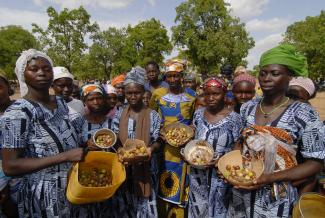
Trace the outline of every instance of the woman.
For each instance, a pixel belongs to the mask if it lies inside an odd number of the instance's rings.
[[[300,150],[305,161],[292,168],[279,171],[268,174],[264,174],[256,180],[254,185],[246,187],[240,186],[236,188],[243,190],[247,190],[235,194],[232,202],[233,212],[231,215],[235,217],[289,217],[291,211],[292,205],[298,197],[296,188],[292,186],[292,182],[304,179],[314,175],[322,169],[323,162],[325,155],[325,129],[316,111],[308,104],[297,102],[286,97],[286,92],[290,81],[293,75],[298,76],[308,76],[306,59],[295,50],[293,46],[287,44],[283,44],[266,52],[261,56],[260,65],[259,82],[263,91],[264,97],[261,99],[255,99],[243,105],[241,109],[241,114],[244,127],[255,125],[271,126],[283,129],[288,132],[293,139],[295,145],[300,143]],[[283,188],[280,196],[272,195],[274,186]],[[276,139],[271,135],[266,134],[271,141]],[[293,145],[291,149],[296,149]]]
[[[116,90],[112,85],[108,84],[107,83],[104,87],[107,94],[107,102],[108,112],[107,116],[113,119],[116,113],[117,109],[116,104],[117,106],[118,99]]]
[[[2,169],[2,159],[0,156],[0,217],[2,216],[2,212],[9,218],[18,216],[18,212],[16,203],[17,201],[17,194],[19,183],[19,179],[12,179],[6,176],[5,175]],[[0,118],[5,111],[14,101],[10,100],[10,96],[14,93],[10,86],[7,78],[4,73],[0,69]],[[2,133],[0,130],[0,138],[2,137]]]
[[[159,193],[158,191],[159,198],[158,205],[159,215],[162,217],[178,217],[176,218],[186,217],[186,209],[188,201],[188,175],[187,164],[182,159],[180,153],[180,149],[172,146],[165,143],[161,157],[162,163],[158,165],[160,166],[159,178]],[[162,117],[163,126],[167,126],[169,124],[177,122],[183,123],[189,125],[191,122],[195,104],[195,98],[188,91],[191,89],[182,89],[182,82],[184,69],[184,65],[178,62],[174,62],[167,67],[166,72],[166,80],[170,88],[159,88],[154,91],[149,104],[151,108],[157,110]],[[179,191],[173,191],[179,189]]]
[[[86,142],[93,137],[92,136],[96,131],[100,129],[105,128],[112,129],[112,120],[114,116],[110,117],[107,116],[108,112],[108,108],[106,100],[106,92],[100,85],[90,84],[82,87],[81,90],[81,96],[87,109],[87,112],[84,117],[85,121],[82,126],[82,142]]]
[[[227,90],[226,83],[220,78],[209,78],[204,84],[204,98],[206,107],[200,109],[195,112],[193,120],[193,124],[196,130],[195,138],[207,141],[213,146],[215,156],[220,156],[232,150],[234,144],[240,134],[241,124],[240,115],[232,111],[225,106],[224,98]],[[231,187],[218,177],[216,170],[213,169],[214,164],[213,163],[204,170],[194,169],[196,168],[191,167],[189,176],[190,180],[189,197],[189,217],[226,217],[228,209]]]
[[[68,114],[68,108],[63,99],[49,95],[49,89],[53,80],[52,61],[48,56],[34,49],[31,49],[23,52],[16,62],[15,72],[20,83],[21,95],[25,98],[15,101],[6,111],[2,117],[2,129],[3,137],[1,141],[2,147],[1,153],[3,158],[3,169],[6,175],[11,176],[23,176],[22,180],[20,184],[17,203],[20,217],[70,217],[70,212],[69,205],[65,196],[65,190],[67,182],[67,173],[71,166],[71,162],[81,161],[84,156],[84,152],[82,148],[78,148],[78,122],[71,120]]]
[[[120,110],[113,122],[113,130],[118,133],[119,139],[123,145],[128,138],[135,139],[139,139],[144,141],[148,148],[149,160],[145,162],[140,162],[134,165],[127,165],[127,180],[117,193],[113,198],[113,210],[112,208],[113,217],[132,217],[145,218],[158,217],[156,203],[157,181],[156,182],[157,172],[156,160],[153,154],[158,149],[160,144],[156,140],[158,139],[161,121],[160,117],[158,113],[144,106],[143,101],[145,79],[144,78],[145,70],[139,67],[135,67],[127,74],[124,82],[125,90],[125,95],[129,105],[122,110]]]
[[[59,96],[63,98],[67,104],[69,109],[69,113],[72,115],[78,113],[83,116],[85,113],[84,105],[83,105],[82,101],[79,100],[72,97],[73,89],[73,80],[74,78],[72,74],[64,67],[54,67],[53,69],[54,75],[52,87],[54,91],[55,95]]]
[[[245,73],[246,74],[241,74],[234,78],[233,85],[233,92],[235,100],[235,103],[234,110],[236,113],[240,113],[240,109],[242,104],[245,103],[254,98],[255,94],[255,92],[256,78],[250,75]]]

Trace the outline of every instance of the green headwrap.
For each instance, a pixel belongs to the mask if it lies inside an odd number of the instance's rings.
[[[289,44],[282,44],[269,50],[263,53],[260,59],[260,64],[259,62],[260,67],[262,67],[271,64],[279,64],[287,66],[290,71],[296,75],[294,76],[299,76],[308,77],[308,70],[307,61],[305,57],[297,51],[296,51],[295,47]]]

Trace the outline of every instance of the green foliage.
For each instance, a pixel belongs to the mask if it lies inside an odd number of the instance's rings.
[[[113,70],[119,71],[120,69],[119,62],[122,56],[122,49],[125,47],[126,31],[125,29],[110,28],[104,31],[100,31],[94,34],[93,38],[93,43],[89,50],[89,55],[88,59],[90,67],[89,69],[90,73],[97,75],[98,78],[105,78],[109,79]]]
[[[177,6],[176,10],[177,14],[175,20],[177,24],[176,26],[172,27],[173,35],[173,40],[178,47],[185,52],[187,56],[194,65],[198,66],[200,71],[204,73],[213,72],[218,72],[220,65],[228,63],[235,67],[244,60],[242,59],[247,56],[248,50],[254,46],[254,42],[252,38],[248,36],[243,24],[236,18],[232,18],[229,13],[223,0],[207,0],[203,1],[199,0],[189,0]]]
[[[321,11],[320,16],[308,17],[302,21],[296,22],[288,27],[286,32],[284,41],[291,43],[301,52],[307,57],[309,72],[309,77],[316,79],[325,79],[325,40],[325,11]]]
[[[13,79],[15,78],[14,71],[16,61],[22,51],[32,48],[38,48],[38,44],[35,38],[31,33],[19,26],[10,25],[10,26],[1,27],[0,30],[0,67],[5,71],[8,78]]]
[[[33,23],[33,32],[38,35],[38,38],[44,51],[52,58],[56,66],[64,66],[72,72],[76,71],[77,74],[81,71],[80,67],[81,65],[80,60],[82,60],[85,52],[88,47],[84,40],[99,29],[98,25],[95,23],[91,24],[90,20],[90,16],[83,7],[71,10],[65,9],[59,13],[52,7],[50,7],[46,10],[49,17],[49,23],[47,29],[45,30]]]
[[[135,66],[137,65],[144,66],[147,61],[154,60],[160,64],[163,60],[165,55],[171,53],[172,47],[168,37],[166,28],[161,24],[159,20],[153,18],[146,21],[141,22],[134,27],[128,26],[127,31],[127,36],[124,49],[123,50],[123,59],[119,64],[125,68]]]

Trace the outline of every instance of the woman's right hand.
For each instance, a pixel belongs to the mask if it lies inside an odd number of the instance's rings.
[[[67,162],[76,162],[83,161],[84,158],[86,154],[85,150],[82,148],[76,148],[72,149],[63,153]]]

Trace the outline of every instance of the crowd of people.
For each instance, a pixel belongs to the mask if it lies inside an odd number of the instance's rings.
[[[161,74],[159,65],[152,60],[143,68],[137,66],[105,83],[93,83],[83,84],[80,88],[73,75],[64,67],[54,66],[50,57],[43,53],[34,49],[24,50],[16,62],[15,73],[19,81],[21,98],[14,101],[10,97],[13,92],[4,73],[0,73],[0,137],[1,153],[0,190],[1,217],[83,217],[87,218],[108,217],[120,218],[131,217],[143,218],[147,217],[176,218],[190,217],[194,218],[213,217],[290,217],[295,203],[302,193],[314,191],[323,192],[318,180],[324,167],[325,149],[325,127],[316,110],[308,103],[316,94],[315,84],[309,79],[306,59],[290,45],[282,44],[263,53],[260,59],[260,71],[257,78],[251,75],[245,67],[239,66],[235,70],[229,65],[222,66],[220,75],[210,75],[202,81],[196,73],[189,72],[185,63],[180,60],[170,60],[165,66],[165,72]],[[128,138],[143,140],[148,149],[149,159],[135,164],[124,163],[126,171],[126,180],[111,198],[104,201],[78,205],[72,204],[66,198],[66,190],[68,173],[73,163],[83,161],[89,150],[98,150],[91,136],[101,128],[111,129],[118,137],[116,144],[104,152],[115,152]],[[242,143],[242,130],[254,125],[277,127],[287,132],[293,140],[293,144],[286,144],[288,150],[293,151],[297,164],[291,168],[282,168],[264,173],[249,186],[231,186],[218,170],[217,163],[220,157],[233,150],[250,151],[258,151],[277,139],[271,131],[258,136],[263,143],[249,145]],[[169,145],[161,131],[163,127],[178,122],[191,126],[195,132],[194,138],[206,141],[213,147],[215,159],[201,170],[193,167],[181,156],[180,148]],[[50,89],[54,90],[54,95],[50,95]]]

